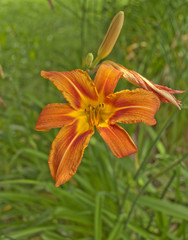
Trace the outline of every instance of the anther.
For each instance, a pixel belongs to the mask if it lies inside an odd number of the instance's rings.
[[[90,126],[98,125],[100,123],[102,115],[102,109],[104,108],[104,104],[102,102],[102,104],[100,103],[99,105],[95,107],[89,104],[88,107],[88,109],[85,109],[85,113],[87,116],[88,124],[89,122]]]

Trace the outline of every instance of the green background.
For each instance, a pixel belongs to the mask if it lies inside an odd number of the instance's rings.
[[[115,158],[101,138],[97,133],[93,136],[85,153],[78,171],[70,181],[57,188],[50,174],[47,162],[51,144],[59,129],[54,129],[48,132],[37,132],[34,128],[40,112],[46,104],[64,101],[60,92],[47,80],[40,76],[40,70],[67,71],[82,67],[82,58],[91,52],[96,56],[97,50],[103,38],[114,15],[119,11],[125,11],[125,22],[119,38],[111,54],[107,58],[123,65],[127,68],[138,72],[155,83],[168,86],[174,89],[188,90],[188,1],[182,0],[129,0],[71,0],[67,1],[59,0],[51,0],[54,6],[52,10],[47,0],[0,0],[0,63],[3,69],[4,76],[0,78],[0,95],[6,106],[0,105],[0,240],[58,240],[62,239],[95,240],[131,240],[159,240],[188,240],[188,234],[188,143],[188,100],[186,92],[176,97],[183,101],[181,112],[173,105],[162,103],[160,109],[156,115],[157,125],[152,127],[141,124],[123,125],[134,140],[138,148],[138,154],[121,159]],[[135,89],[133,85],[122,79],[115,90],[126,89]]]

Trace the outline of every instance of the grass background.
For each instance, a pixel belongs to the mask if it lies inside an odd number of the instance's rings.
[[[76,69],[81,67],[82,59],[89,51],[95,55],[113,16],[120,10],[125,11],[125,22],[116,46],[108,58],[136,71],[156,83],[163,84],[172,88],[188,90],[187,78],[188,74],[188,14],[188,0],[143,0],[139,1],[133,0],[71,0],[67,1],[59,0],[52,0],[55,9],[51,9],[47,0],[1,0],[0,7],[0,60],[4,73],[4,77],[0,78],[0,96],[6,105],[0,107],[0,240],[58,240],[62,239],[95,240],[105,239],[110,240],[144,240],[188,240],[188,151],[188,103],[187,92],[176,97],[183,100],[181,112],[173,105],[161,103],[161,107],[156,116],[157,126],[151,127],[141,124],[132,124],[124,126],[134,140],[138,148],[138,154],[121,159],[116,159],[97,133],[92,138],[76,175],[68,182],[61,187],[56,188],[50,174],[47,162],[51,144],[59,129],[55,129],[48,132],[36,132],[34,128],[41,109],[48,103],[60,102],[64,101],[60,92],[48,81],[40,77],[40,70],[53,70],[60,71]],[[134,89],[134,86],[122,79],[116,89]]]

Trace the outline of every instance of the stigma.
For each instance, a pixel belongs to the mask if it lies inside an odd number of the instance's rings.
[[[104,104],[102,104],[104,103],[100,104],[94,107],[92,105],[88,105],[88,107],[89,108],[85,109],[85,111],[89,125],[92,126],[97,126],[102,120],[102,112],[104,108]]]

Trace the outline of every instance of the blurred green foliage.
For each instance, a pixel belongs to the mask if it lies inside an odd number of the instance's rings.
[[[98,134],[95,134],[85,152],[84,157],[77,173],[69,182],[57,189],[50,175],[47,161],[51,143],[59,130],[55,129],[48,132],[38,132],[34,130],[36,121],[42,108],[49,103],[64,101],[61,94],[50,82],[40,77],[40,70],[51,70],[62,71],[81,68],[83,58],[89,51],[95,55],[111,20],[116,13],[122,9],[125,13],[125,24],[115,47],[108,58],[136,71],[156,83],[163,84],[172,88],[188,90],[187,78],[188,74],[188,31],[188,0],[140,0],[88,0],[76,1],[51,0],[55,8],[51,9],[48,0],[1,0],[0,7],[0,63],[4,72],[4,77],[0,78],[0,96],[7,106],[0,105],[0,189],[0,240],[59,240],[65,239],[88,240],[116,239],[135,240],[152,239],[159,240],[188,240],[188,161],[187,157],[188,125],[188,115],[187,111],[188,101],[186,93],[177,97],[183,99],[182,112],[169,104],[162,104],[160,109],[156,116],[158,122],[156,126],[150,127],[143,124],[133,124],[124,126],[138,146],[138,154],[121,159],[116,159],[108,149]],[[117,86],[117,90],[135,87],[122,79]],[[142,171],[138,172],[139,165]]]

